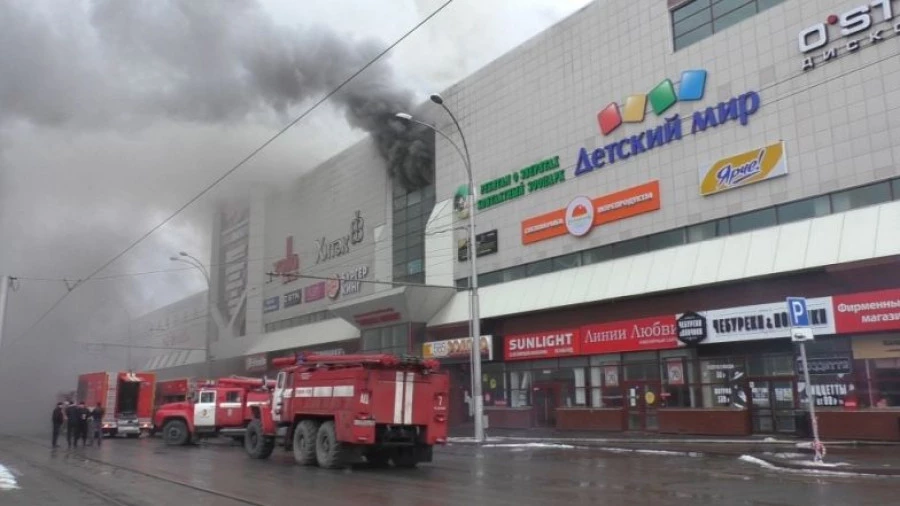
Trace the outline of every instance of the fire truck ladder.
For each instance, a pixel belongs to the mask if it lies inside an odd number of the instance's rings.
[[[106,401],[104,407],[105,408],[104,421],[115,421],[115,409],[117,397],[117,392],[118,378],[116,373],[107,373],[108,383]]]

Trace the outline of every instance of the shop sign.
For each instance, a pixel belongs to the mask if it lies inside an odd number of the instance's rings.
[[[700,195],[706,196],[787,175],[785,144],[783,141],[757,149],[749,151],[719,160],[710,167],[701,167],[700,172]]]
[[[252,355],[245,357],[245,370],[248,372],[256,372],[265,371],[267,368],[267,361],[266,354],[258,354]]]
[[[842,334],[893,330],[900,329],[900,289],[886,290],[833,296],[837,332]]]
[[[350,253],[351,246],[362,242],[364,238],[364,220],[361,216],[360,211],[356,211],[355,216],[351,221],[349,234],[334,240],[329,241],[324,237],[315,241],[317,254],[316,265]]]
[[[847,53],[853,53],[865,47],[871,47],[886,39],[900,35],[900,21],[893,21],[896,0],[875,0],[868,3],[857,6],[839,14],[828,14],[824,21],[816,23],[800,31],[798,35],[798,48],[801,54],[807,55],[802,62],[802,70],[814,69],[817,64],[830,62]],[[828,49],[823,49],[830,41],[847,38],[846,42]],[[809,54],[820,49],[821,53]]]
[[[682,358],[666,359],[667,381],[667,385],[685,385],[684,368],[684,362]]]
[[[852,346],[854,358],[861,359],[900,358],[900,336],[894,335],[886,336],[874,336],[854,337],[852,340]]]
[[[705,70],[696,69],[683,71],[677,95],[672,79],[665,79],[646,94],[637,94],[627,97],[621,111],[618,103],[612,102],[597,114],[601,134],[607,136],[624,123],[639,123],[643,122],[648,103],[658,118],[679,101],[697,101],[703,98],[707,74]],[[575,172],[576,177],[630,158],[677,140],[682,140],[682,119],[678,113],[666,119],[664,124],[596,149],[590,152],[584,146],[579,150]],[[736,120],[746,127],[750,117],[758,111],[761,101],[759,94],[753,90],[693,113],[691,120],[691,135]]]
[[[498,229],[490,230],[476,235],[477,252],[476,256],[481,257],[492,254],[497,253],[498,249]],[[468,260],[468,238],[458,240],[458,260],[461,262]]]
[[[843,406],[849,389],[847,383],[813,383],[811,388],[816,407],[838,407]],[[808,401],[805,382],[799,381],[797,386],[801,404],[806,405]]]
[[[449,340],[437,341],[423,343],[423,357],[426,359],[442,359],[469,358],[471,355],[472,337],[464,337]],[[493,359],[492,336],[487,335],[480,338],[480,349],[482,358],[489,361]]]
[[[689,311],[678,316],[676,323],[676,336],[678,340],[687,345],[695,345],[706,339],[708,334],[707,329],[707,320],[704,316],[697,313]]]
[[[580,354],[599,354],[663,349],[674,348],[678,346],[675,328],[675,316],[664,316],[584,326],[580,329],[582,338],[580,350]]]
[[[359,293],[362,289],[362,281],[368,276],[369,270],[368,266],[363,265],[335,275],[334,279],[330,279],[325,282],[325,292],[328,297],[332,299],[337,299],[339,295],[345,296]]]
[[[594,227],[660,209],[659,181],[655,180],[644,184],[600,197],[592,200],[586,197],[576,197],[564,208],[542,215],[524,220],[521,224],[522,244],[529,244],[568,234],[579,237],[585,235]]]
[[[555,156],[481,184],[480,188],[480,197],[477,202],[477,210],[484,210],[502,203],[517,199],[527,194],[565,182],[565,170],[560,168],[559,156]]]
[[[317,301],[325,298],[325,282],[321,281],[308,286],[304,288],[304,302],[310,302]]]
[[[581,341],[579,329],[565,329],[553,331],[505,336],[504,341],[504,360],[527,360],[549,358],[575,355],[579,353],[579,346]]]
[[[265,299],[263,306],[263,312],[267,313],[276,311],[280,309],[280,296],[274,296]]]
[[[790,337],[790,321],[784,302],[772,303],[723,309],[703,312],[708,322],[708,337],[705,342],[710,344],[717,343]],[[832,310],[832,297],[821,298],[811,298],[807,300],[811,326],[815,334],[820,335],[836,334]]]
[[[831,375],[835,374],[840,375],[852,373],[852,363],[850,357],[844,356],[842,357],[811,357],[807,359],[809,373],[812,375]],[[801,377],[804,375],[802,363],[802,358],[798,355],[795,359],[795,370],[797,375]]]
[[[281,259],[274,262],[274,274],[282,278],[283,285],[292,282],[299,278],[299,270],[300,266],[299,255],[294,252],[293,243],[293,236],[286,237],[285,256]]]
[[[295,306],[301,304],[302,296],[302,289],[298,289],[284,294],[284,302],[283,304],[284,308]]]

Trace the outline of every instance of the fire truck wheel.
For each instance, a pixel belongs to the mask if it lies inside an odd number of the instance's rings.
[[[317,424],[313,421],[309,420],[303,420],[295,428],[293,436],[293,443],[292,448],[295,460],[298,464],[306,466],[315,465],[317,461],[316,440],[318,428]]]
[[[258,459],[265,459],[270,456],[274,449],[274,439],[270,437],[265,436],[263,432],[262,425],[259,419],[254,419],[247,425],[245,440],[245,450],[251,458]]]
[[[316,439],[316,455],[319,466],[323,468],[334,469],[340,468],[344,466],[343,455],[343,444],[337,440],[333,421],[326,421],[318,428]]]
[[[164,441],[167,445],[176,446],[181,446],[187,444],[190,437],[190,433],[185,423],[180,420],[170,420],[164,425],[163,432]]]
[[[409,447],[401,447],[394,450],[391,459],[395,467],[400,468],[415,468],[418,463],[418,457],[415,448]]]

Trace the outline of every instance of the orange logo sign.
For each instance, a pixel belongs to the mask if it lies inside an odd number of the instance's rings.
[[[567,207],[524,220],[521,224],[522,244],[529,244],[568,234],[583,236],[593,227],[660,209],[659,181],[655,180],[650,182],[590,200],[583,197],[576,197]],[[593,219],[586,226],[572,221],[591,215]],[[589,202],[593,205],[591,209],[582,210],[584,202]]]

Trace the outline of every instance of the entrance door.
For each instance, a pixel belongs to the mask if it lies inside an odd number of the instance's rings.
[[[660,392],[659,383],[653,382],[625,382],[624,385],[626,401],[624,407],[627,426],[627,430],[638,431],[655,431],[659,429],[657,410],[660,400]]]
[[[796,407],[795,396],[795,383],[793,379],[775,379],[769,378],[760,380],[750,380],[750,384],[752,396],[752,410],[753,430],[757,433],[793,433],[797,430],[794,417]]]
[[[215,427],[216,423],[216,390],[207,390],[200,392],[198,401],[194,405],[194,425],[197,427]]]
[[[533,389],[533,407],[536,425],[542,427],[555,427],[556,423],[556,409],[561,405],[562,399],[562,384],[558,382],[535,382]]]

